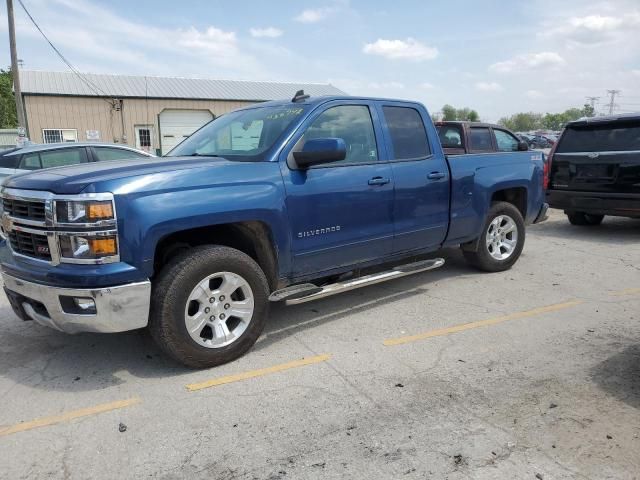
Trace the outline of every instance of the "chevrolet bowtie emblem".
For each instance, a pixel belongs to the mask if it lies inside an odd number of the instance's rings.
[[[592,159],[598,158],[599,157],[599,153],[597,152],[592,152],[588,154],[588,157]]]

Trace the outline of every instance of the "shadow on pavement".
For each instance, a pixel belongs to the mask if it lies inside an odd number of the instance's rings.
[[[640,409],[640,345],[633,345],[613,355],[606,360],[594,367],[591,373],[594,381],[605,391],[633,407]]]
[[[166,357],[155,344],[146,330],[141,330],[116,334],[87,334],[69,335],[29,322],[17,322],[9,306],[0,307],[0,317],[12,319],[10,323],[3,325],[0,334],[0,369],[1,375],[27,387],[53,391],[77,392],[100,390],[131,381],[131,376],[138,379],[174,377],[189,374],[193,372]],[[330,322],[344,320],[345,316],[375,308],[384,303],[397,302],[413,296],[426,293],[428,285],[443,279],[454,276],[460,277],[481,274],[467,266],[458,249],[441,251],[429,257],[444,256],[448,262],[443,268],[356,290],[312,303],[289,307],[277,304],[273,306],[267,328],[254,348],[247,353],[266,348],[283,340],[292,335]]]
[[[579,226],[571,225],[564,215],[555,210],[553,217],[549,220],[540,224],[529,226],[529,233],[542,237],[551,237],[569,240],[573,239],[596,243],[605,243],[619,245],[640,243],[640,219],[635,219],[616,217],[606,217],[601,225],[597,226]]]

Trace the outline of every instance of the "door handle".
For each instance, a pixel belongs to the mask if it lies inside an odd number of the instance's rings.
[[[427,175],[427,178],[431,180],[436,180],[444,178],[446,175],[445,173],[439,172],[431,172],[431,173]]]
[[[371,179],[368,182],[369,185],[384,185],[390,183],[390,179],[388,178],[379,177],[375,177]]]

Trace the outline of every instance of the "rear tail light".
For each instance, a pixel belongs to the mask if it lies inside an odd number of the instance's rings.
[[[550,182],[551,166],[552,161],[558,142],[556,141],[553,145],[544,163],[543,172],[543,190],[547,190]]]

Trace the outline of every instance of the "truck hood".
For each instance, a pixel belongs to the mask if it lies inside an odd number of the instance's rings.
[[[240,163],[231,161],[218,157],[155,157],[148,160],[134,159],[89,163],[41,170],[8,177],[2,184],[3,187],[30,190],[48,191],[57,194],[75,194],[80,193],[90,185],[120,179],[146,175],[160,174],[207,167],[219,166]]]

